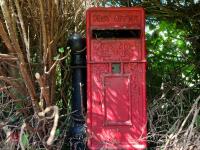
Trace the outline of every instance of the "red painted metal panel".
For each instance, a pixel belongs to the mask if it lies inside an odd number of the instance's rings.
[[[90,16],[89,20],[87,20],[90,24],[92,27],[96,27],[111,28],[123,28],[127,27],[132,28],[141,28],[142,22],[144,18],[143,14],[141,14],[141,8],[130,8],[129,10],[126,8],[92,8],[88,11],[92,12],[96,12],[95,13],[91,13]]]
[[[131,120],[131,112],[130,93],[130,79],[128,74],[128,76],[120,75],[109,75],[104,77],[104,101],[102,104],[102,105],[104,108],[104,124],[105,126],[120,125],[132,125]]]
[[[119,39],[111,40],[113,39],[110,39],[106,40],[92,40],[91,43],[91,52],[90,61],[96,62],[115,61],[128,61],[128,62],[132,61],[141,60],[142,58],[140,50],[141,50],[141,41],[137,39],[136,40],[130,39],[127,40],[123,39],[124,40]]]
[[[133,150],[144,149],[146,146],[146,124],[147,120],[146,115],[146,68],[145,49],[144,26],[144,12],[142,8],[92,8],[87,11],[87,85],[88,89],[87,114],[88,148],[93,150],[106,149],[128,149]],[[139,36],[132,38],[95,38],[93,35],[93,30],[103,30],[112,29],[114,28],[117,30],[136,29],[140,31]]]

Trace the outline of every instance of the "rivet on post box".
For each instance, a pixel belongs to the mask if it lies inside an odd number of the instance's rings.
[[[143,8],[90,8],[87,12],[87,88],[87,122],[88,142],[88,146],[90,150],[111,149],[116,149],[141,150],[146,148],[146,126],[147,122],[146,111],[146,68],[145,35],[145,17]]]

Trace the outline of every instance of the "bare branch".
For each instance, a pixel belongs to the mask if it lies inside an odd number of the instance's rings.
[[[45,67],[45,74],[49,75],[51,72],[56,66],[59,62],[67,58],[69,56],[67,55],[61,58],[56,60],[53,65],[52,65],[48,71],[47,72]]]
[[[17,61],[19,59],[15,57],[7,54],[0,54],[0,61]]]
[[[38,81],[38,82],[40,86],[41,91],[41,95],[44,99],[46,103],[46,104],[49,108],[50,105],[49,94],[49,86],[45,85],[45,81],[43,76],[39,76],[41,75],[38,73],[36,73],[35,76]]]
[[[44,12],[44,8],[43,1],[42,0],[38,0],[39,3],[40,13],[41,22],[42,34],[41,34],[43,38],[42,42],[43,44],[43,60],[45,65],[46,65],[47,55],[48,55],[47,48],[47,37],[46,33],[47,35],[46,26]]]
[[[19,1],[17,0],[15,0],[15,3],[17,10],[19,21],[19,22],[21,26],[23,38],[24,40],[23,39],[26,49],[26,50],[28,62],[30,62],[30,46],[28,38],[25,27],[21,11],[21,9],[19,5]]]
[[[0,76],[0,81],[3,81],[14,88],[21,93],[25,94],[26,92],[26,90],[25,92],[23,88],[22,90],[22,87],[20,83],[16,82],[16,79],[11,77]]]
[[[39,110],[39,106],[35,90],[35,88],[31,79],[30,80],[30,76],[26,69],[26,67],[22,62],[20,65],[20,69],[23,76],[24,80],[26,84],[26,86],[28,90],[32,100],[32,104],[35,111],[36,112],[40,111]]]
[[[51,111],[52,109],[53,111],[53,115],[50,117],[46,117],[48,119],[52,119],[54,116],[54,123],[50,133],[50,135],[47,141],[47,145],[51,145],[53,144],[56,131],[58,123],[59,117],[59,110],[57,106],[49,106],[51,107],[47,107],[44,111],[38,113],[38,116],[43,117],[45,117],[46,112],[47,113]]]

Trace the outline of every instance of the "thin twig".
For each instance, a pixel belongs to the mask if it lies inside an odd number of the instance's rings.
[[[17,61],[19,59],[14,56],[6,54],[0,54],[0,61]]]
[[[49,75],[53,69],[54,69],[59,62],[67,58],[69,56],[67,55],[61,58],[56,60],[53,65],[52,65],[48,71],[47,72],[45,68],[45,74]]]

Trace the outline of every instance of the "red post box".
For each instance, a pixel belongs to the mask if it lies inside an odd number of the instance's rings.
[[[146,126],[147,122],[146,113],[146,79],[145,38],[145,20],[143,8],[90,8],[87,12],[87,88],[88,86],[87,117],[88,145],[90,150],[110,149],[114,149],[118,150],[121,149],[138,150],[146,148]]]

